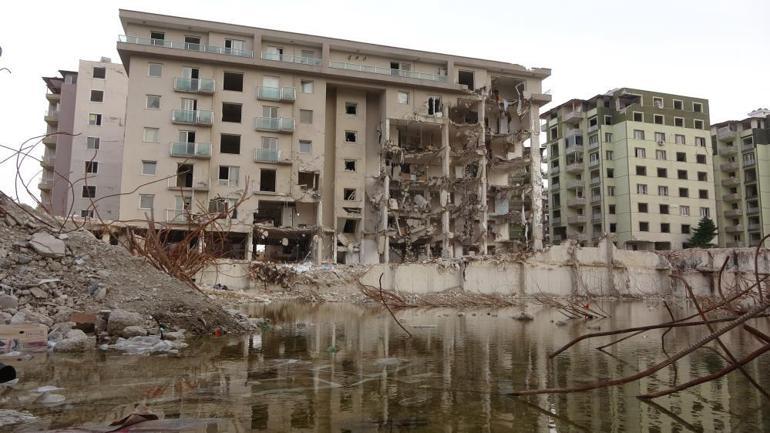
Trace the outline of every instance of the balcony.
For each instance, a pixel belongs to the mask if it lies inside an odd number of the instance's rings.
[[[174,157],[204,159],[209,159],[211,156],[211,144],[206,143],[175,142],[177,143],[172,143],[170,150],[170,156]]]
[[[725,171],[734,171],[738,170],[739,166],[738,162],[728,162],[720,164],[720,170]]]
[[[261,131],[276,132],[290,133],[294,132],[295,122],[293,118],[275,117],[257,117],[255,120],[255,130]]]
[[[593,185],[599,185],[601,182],[601,177],[594,177],[590,179],[590,184]]]
[[[577,161],[567,165],[566,171],[569,173],[574,174],[578,174],[583,172],[584,170],[584,162],[582,161]]]
[[[574,197],[576,198],[571,198],[567,199],[567,206],[570,207],[584,207],[587,202],[585,197]]]
[[[60,93],[54,93],[49,90],[46,94],[46,99],[50,102],[54,103],[54,104],[60,101],[61,97]]]
[[[738,217],[743,215],[743,210],[741,209],[730,209],[724,212],[725,217],[731,218]]]
[[[749,223],[748,226],[748,231],[752,232],[755,231],[759,231],[761,227],[762,226],[758,223]]]
[[[254,160],[255,162],[270,163],[290,163],[290,161],[282,159],[282,154],[280,150],[272,149],[255,149]]]
[[[179,92],[190,93],[209,94],[213,94],[215,90],[215,82],[213,79],[199,78],[198,79],[192,78],[182,78],[178,77],[174,79],[174,90]]]
[[[296,98],[296,91],[294,87],[257,87],[257,99],[261,100],[279,102],[294,102]]]
[[[196,222],[200,216],[187,209],[165,209],[165,222],[173,224],[188,224]]]
[[[741,246],[739,242],[733,241],[731,241],[726,243],[726,248],[737,248]]]
[[[754,215],[759,213],[760,209],[758,206],[747,204],[747,215]]]
[[[552,225],[557,226],[561,224],[561,217],[552,217],[550,221]]]
[[[572,180],[568,182],[567,183],[567,189],[570,190],[580,188],[584,186],[584,181],[582,180]]]
[[[47,110],[44,115],[44,119],[47,123],[52,124],[57,124],[58,122],[58,117],[59,113],[58,110]]]
[[[718,154],[723,157],[727,157],[735,155],[738,151],[737,146],[731,146],[733,145],[729,146],[720,147],[718,151]]]
[[[728,187],[734,187],[740,185],[740,179],[737,177],[728,177],[724,179],[721,182],[722,185]]]
[[[57,142],[57,135],[55,134],[49,134],[51,135],[47,135],[42,139],[42,143],[47,146],[51,147],[55,147]]]
[[[726,226],[726,232],[730,233],[743,232],[743,225],[739,224],[735,225],[730,225]]]
[[[53,185],[53,178],[49,176],[42,176],[38,186],[39,189],[45,191],[49,191],[52,189]]]
[[[567,219],[567,223],[570,224],[585,224],[587,221],[587,217],[584,215],[578,215],[576,216],[569,216]]]
[[[174,110],[172,113],[172,123],[179,124],[206,126],[212,126],[213,112],[204,110]]]
[[[182,176],[177,176],[171,177],[167,179],[167,188],[170,190],[184,190],[205,191],[209,191],[209,185],[207,181],[203,180],[197,180],[193,179],[190,183],[185,176],[181,175]]]
[[[593,149],[598,148],[600,144],[598,140],[596,140],[592,142],[589,139],[589,146],[588,144],[589,149]]]
[[[54,166],[55,162],[55,158],[53,154],[48,154],[46,153],[40,161],[40,165],[45,168],[52,169]]]
[[[738,201],[742,198],[741,197],[740,193],[729,193],[723,195],[723,201],[728,202],[734,202]]]
[[[730,126],[724,126],[717,129],[717,139],[720,141],[732,141],[737,134],[737,130]]]
[[[600,160],[598,159],[593,159],[589,161],[589,167],[594,167],[599,166],[600,162]]]
[[[343,62],[329,62],[329,68],[334,69],[338,69],[382,75],[416,79],[421,80],[444,82],[448,81],[447,75],[443,74],[436,74],[413,71],[408,71],[400,69],[395,69],[370,65],[358,64],[354,64]]]
[[[584,148],[582,144],[575,144],[573,143],[571,144],[568,142],[565,153],[568,154],[575,153],[579,153],[583,154]]]
[[[119,42],[124,43],[158,47],[190,51],[209,53],[238,57],[253,58],[254,54],[253,51],[221,47],[210,45],[190,43],[178,41],[173,41],[162,39],[155,39],[126,35],[119,35]]]
[[[559,174],[560,170],[560,167],[558,166],[554,167],[549,167],[548,172],[550,175],[554,175]]]
[[[750,143],[744,143],[740,146],[743,151],[752,150],[755,148],[755,144],[752,142]]]
[[[581,110],[572,110],[564,113],[562,120],[562,122],[577,125],[582,120],[583,114]]]
[[[269,52],[261,52],[261,59],[265,60],[307,65],[313,66],[317,66],[321,64],[321,59],[316,57],[304,56],[295,56],[286,54]]]
[[[591,218],[592,222],[593,223],[597,223],[601,222],[602,218],[602,216],[599,212],[599,214],[592,214]]]
[[[591,198],[591,203],[597,203],[601,201],[601,195],[599,194],[597,195],[592,195]]]
[[[744,168],[748,167],[752,167],[756,165],[756,160],[754,159],[745,159],[744,158],[743,163]]]

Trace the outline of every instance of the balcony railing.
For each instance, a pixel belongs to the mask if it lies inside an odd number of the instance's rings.
[[[181,92],[210,94],[215,92],[215,82],[213,79],[201,78],[184,78],[178,77],[174,79],[174,90]]]
[[[569,216],[567,219],[568,224],[582,224],[586,223],[587,219],[587,217],[583,215],[579,215],[577,216]]]
[[[257,99],[262,100],[292,102],[296,100],[296,91],[294,87],[257,87]]]
[[[717,129],[717,139],[721,141],[732,141],[737,134],[737,130],[733,129],[733,127],[729,126],[725,126]]]
[[[725,216],[729,218],[741,216],[743,215],[743,210],[741,209],[730,209],[726,211],[725,212]]]
[[[589,161],[589,167],[594,167],[599,165],[600,164],[600,160],[598,159],[593,159]]]
[[[53,178],[49,176],[42,176],[40,181],[37,187],[41,190],[51,190],[53,185]]]
[[[750,160],[744,159],[743,162],[743,166],[746,167],[751,167],[757,164],[755,159],[748,159]]]
[[[567,123],[571,123],[575,124],[579,123],[582,118],[582,111],[580,110],[572,110],[565,113],[563,118],[563,122]]]
[[[743,226],[740,224],[736,224],[738,225],[729,225],[726,227],[726,231],[729,233],[743,232]]]
[[[584,162],[582,161],[575,161],[577,162],[569,163],[567,166],[567,172],[572,173],[579,173],[583,172],[584,168]]]
[[[261,131],[284,132],[294,132],[295,122],[293,118],[275,117],[257,117],[255,120],[255,129]]]
[[[738,170],[739,166],[737,162],[728,162],[720,164],[720,170],[725,171],[733,171]]]
[[[170,156],[175,157],[207,159],[211,157],[211,144],[205,143],[175,142],[177,143],[172,143],[170,151]]]
[[[731,187],[740,185],[740,179],[737,177],[727,177],[720,182],[724,186]]]
[[[168,223],[177,224],[181,224],[194,223],[198,218],[200,216],[192,212],[188,209],[165,209],[165,221]]]
[[[119,42],[125,43],[159,47],[217,54],[240,57],[253,58],[254,56],[253,51],[221,47],[211,45],[199,44],[177,41],[173,41],[162,39],[156,39],[125,35],[119,35]]]
[[[559,174],[560,170],[560,168],[559,166],[553,167],[553,166],[548,169],[549,174],[554,175]]]
[[[193,179],[192,182],[188,182],[187,178],[184,176],[175,176],[167,179],[167,188],[174,190],[183,190],[190,189],[188,190],[209,191],[209,185],[207,181],[203,180]]]
[[[48,146],[55,146],[57,142],[57,135],[55,134],[49,134],[51,135],[46,135],[42,140],[43,144],[44,144]]]
[[[747,209],[747,215],[753,215],[759,213],[759,207],[755,206],[748,206]]]
[[[54,166],[55,161],[55,157],[52,155],[48,154],[44,155],[39,164],[45,168],[50,168]]]
[[[730,156],[735,155],[738,151],[737,146],[731,146],[724,146],[719,148],[718,153],[721,156]]]
[[[281,155],[280,150],[272,149],[263,149],[257,148],[259,149],[255,149],[255,154],[254,158],[255,162],[276,162],[280,161]]]
[[[762,226],[758,223],[749,223],[748,226],[748,231],[758,231],[761,227]]]
[[[51,123],[58,122],[58,117],[59,113],[58,110],[46,110],[44,116],[44,120],[47,122]]]
[[[586,203],[586,199],[583,197],[577,197],[575,198],[571,198],[567,200],[567,206],[570,207],[583,207]]]
[[[393,76],[440,82],[447,82],[447,75],[443,74],[434,74],[415,71],[408,71],[400,69],[395,69],[370,65],[358,64],[354,64],[343,62],[330,62],[329,67],[333,69],[339,69],[376,74],[389,76]]]
[[[582,180],[572,180],[568,182],[567,183],[567,189],[570,190],[580,188],[584,186],[584,181]]]
[[[742,198],[741,197],[740,193],[729,193],[723,195],[723,200],[727,202],[731,202],[738,201]]]
[[[172,113],[172,123],[210,126],[212,124],[213,116],[213,112],[204,110],[174,110]]]
[[[314,66],[321,65],[321,59],[316,57],[306,56],[296,56],[285,54],[266,52],[262,52],[260,57],[264,60],[276,61],[299,64]]]

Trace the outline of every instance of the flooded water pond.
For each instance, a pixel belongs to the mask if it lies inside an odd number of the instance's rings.
[[[104,426],[131,413],[140,404],[167,421],[165,430],[148,423],[142,431],[251,432],[664,432],[770,432],[770,405],[738,372],[648,404],[636,399],[637,395],[717,371],[726,362],[712,350],[700,350],[652,377],[623,386],[578,394],[513,398],[508,395],[512,390],[571,385],[632,374],[662,359],[659,330],[638,336],[600,352],[594,349],[609,338],[581,343],[550,361],[546,354],[573,338],[587,332],[663,322],[668,316],[662,305],[642,302],[603,303],[602,307],[612,315],[610,319],[556,323],[564,318],[555,310],[532,305],[527,310],[535,319],[527,322],[512,319],[522,310],[414,310],[398,312],[398,317],[414,336],[409,339],[385,310],[342,304],[305,305],[293,304],[252,305],[244,308],[251,316],[269,318],[274,326],[255,336],[207,338],[191,342],[181,357],[147,357],[97,353],[81,356],[42,354],[15,364],[22,379],[13,389],[0,389],[0,409],[29,410],[39,421],[4,431],[60,430],[85,424]],[[699,340],[704,330],[678,327],[665,338],[669,352]],[[765,355],[746,367],[764,388],[770,388],[770,356]],[[725,340],[740,355],[758,347],[748,334],[730,333]],[[41,402],[36,388],[54,385],[63,401]],[[168,424],[168,420],[200,420],[184,427]]]

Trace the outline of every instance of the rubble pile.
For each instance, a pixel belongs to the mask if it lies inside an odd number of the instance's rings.
[[[99,240],[91,233],[81,228],[65,226],[51,217],[15,203],[0,192],[0,326],[32,326],[39,324],[50,329],[49,340],[55,351],[77,351],[94,346],[96,338],[141,337],[181,328],[192,334],[211,334],[215,332],[242,332],[246,326],[201,292],[159,271],[138,257],[133,257],[122,246],[113,246]],[[13,328],[4,332],[11,335],[19,329]],[[0,352],[11,350],[0,346]]]

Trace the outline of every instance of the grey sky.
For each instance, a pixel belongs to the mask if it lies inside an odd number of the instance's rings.
[[[92,59],[107,56],[118,62],[115,43],[122,30],[118,17],[118,8],[130,9],[328,36],[552,68],[552,75],[543,86],[551,91],[555,104],[574,97],[586,98],[610,89],[625,86],[709,98],[712,122],[742,118],[753,108],[770,106],[770,55],[770,3],[766,0],[649,0],[641,2],[603,1],[442,1],[290,1],[273,2],[222,0],[217,1],[165,0],[43,2],[28,0],[5,5],[0,15],[0,67],[10,67],[12,74],[0,72],[0,145],[17,146],[25,139],[45,132],[43,114],[46,108],[45,87],[40,76],[56,74],[59,69],[75,69],[79,58]],[[0,167],[0,190],[12,194],[14,166],[6,163]],[[41,169],[31,160],[22,171],[27,179]],[[0,161],[10,153],[0,149]],[[42,155],[42,143],[35,154]]]

